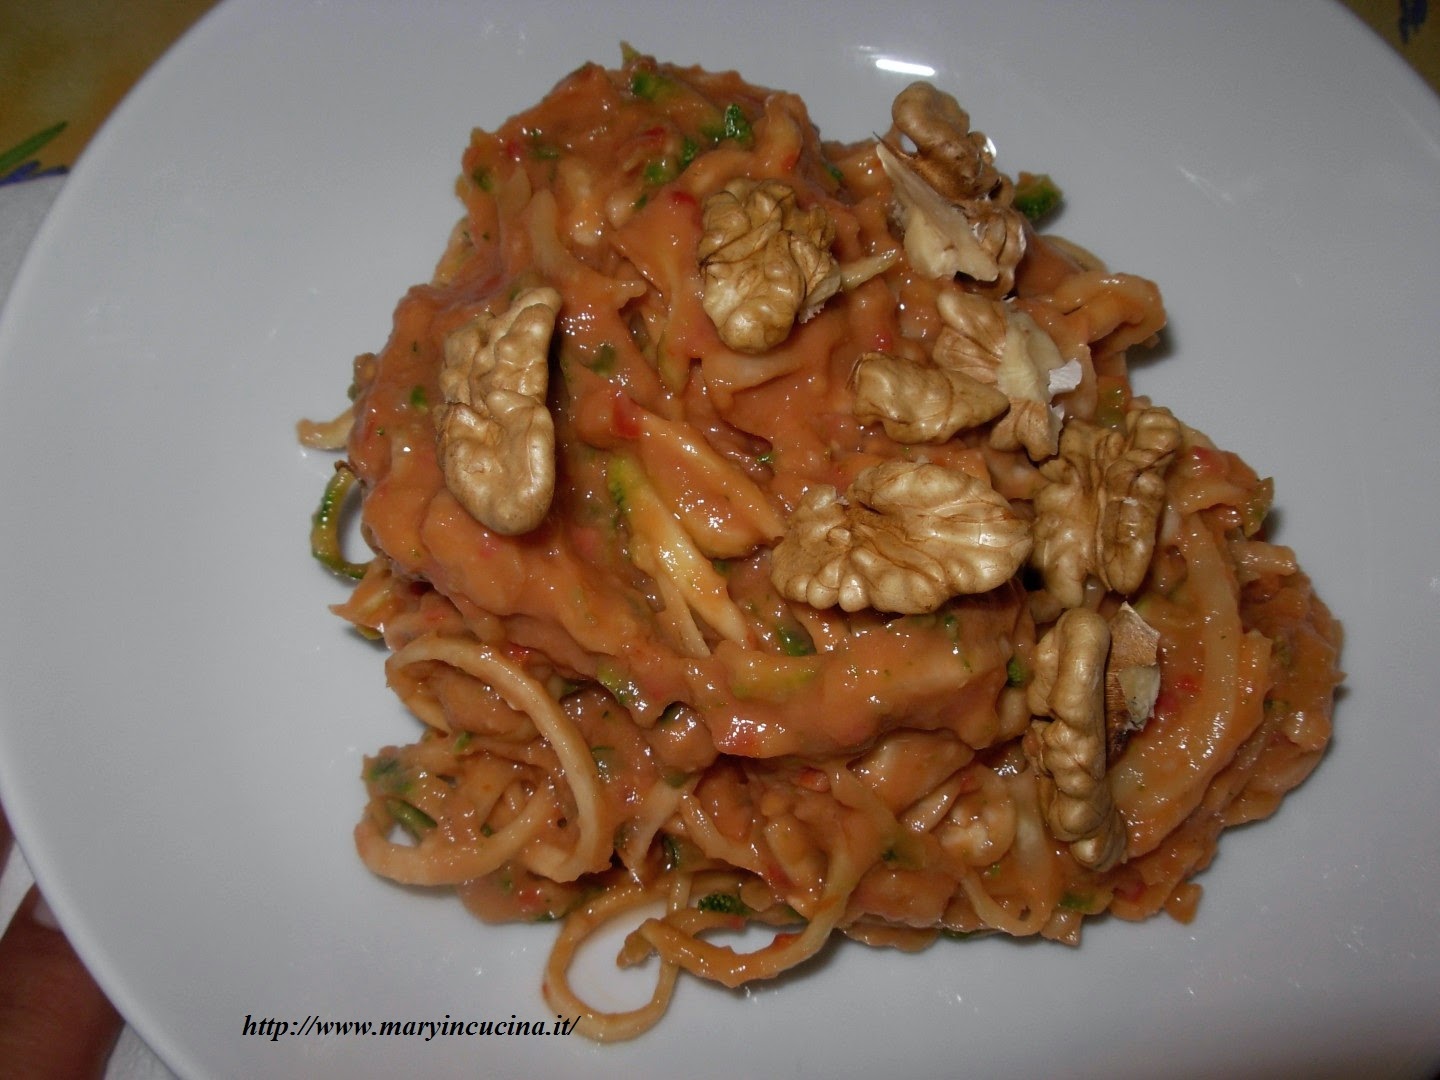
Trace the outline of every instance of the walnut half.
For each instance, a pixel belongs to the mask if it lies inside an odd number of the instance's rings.
[[[985,480],[934,464],[891,461],[862,470],[843,497],[829,484],[809,489],[790,518],[785,536],[773,552],[771,579],[783,596],[821,609],[837,605],[849,612],[868,607],[881,611],[914,614],[933,611],[951,596],[984,592],[1004,584],[1023,563],[1031,547],[1030,527]]]
[[[853,413],[861,423],[881,422],[888,436],[897,441],[911,443],[938,443],[950,439],[956,432],[984,424],[1006,410],[1009,400],[997,389],[960,372],[881,352],[862,353],[852,370],[850,383],[855,395]]]
[[[703,306],[727,347],[750,354],[761,354],[785,340],[795,323],[809,319],[842,286],[841,272],[829,249],[834,240],[834,223],[821,206],[800,210],[794,189],[781,181],[738,178],[704,200],[702,222],[704,231],[698,250],[703,281]]]
[[[544,519],[553,496],[555,477],[555,442],[553,420],[546,405],[549,345],[562,298],[554,288],[540,287],[521,291],[502,315],[482,314],[451,333],[446,339],[439,385],[445,402],[436,412],[438,456],[448,488],[471,515],[496,532],[513,535],[531,531]]]
[[[1087,609],[1067,610],[1036,646],[1033,680],[1027,690],[1031,712],[1052,718],[1034,720],[1022,744],[1037,773],[1041,806],[1053,836],[1069,844],[1073,857],[1084,866],[1103,872],[1116,864],[1124,854],[1127,839],[1125,826],[1116,809],[1107,775],[1107,747],[1104,686],[1110,634],[1105,617]]]
[[[1125,596],[1136,592],[1143,582],[1153,554],[1157,528],[1165,497],[1165,473],[1182,438],[1179,423],[1166,408],[1151,407],[1126,413],[1123,429],[1104,428],[1078,419],[1067,421],[1059,441],[1059,455],[1039,468],[1047,482],[1035,493],[1035,544],[1031,562],[1041,571],[1047,589],[1063,607],[1072,608],[1083,604],[1086,579],[1092,574],[1108,589]]]
[[[990,441],[997,449],[1012,450],[1023,447],[1032,460],[1041,461],[1056,454],[1062,422],[1059,410],[1050,404],[1055,394],[1077,386],[1078,362],[1063,360],[1053,340],[1030,316],[991,299],[951,287],[941,293],[936,303],[943,325],[934,349],[936,364],[966,374],[1001,391],[1008,401],[1008,411],[992,430]]]
[[[896,143],[883,140],[877,144],[877,156],[894,189],[904,235],[904,247],[912,265],[928,277],[952,277],[959,272],[1003,295],[1009,292],[1025,247],[1024,218],[1012,205],[1013,188],[1007,178],[993,167],[993,154],[984,135],[970,130],[969,117],[952,97],[921,81],[904,89],[891,106],[895,129],[916,145],[914,153],[907,153]]]

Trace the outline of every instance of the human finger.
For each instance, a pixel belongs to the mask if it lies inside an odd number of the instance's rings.
[[[0,1058],[15,1075],[43,1080],[100,1077],[124,1022],[83,965],[36,888],[30,888],[0,940]]]

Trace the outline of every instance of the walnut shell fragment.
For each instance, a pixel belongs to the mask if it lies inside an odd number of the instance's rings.
[[[553,420],[547,407],[549,345],[562,299],[555,289],[541,286],[520,292],[502,315],[481,314],[448,335],[439,380],[444,403],[436,412],[437,448],[446,486],[472,516],[496,532],[513,535],[531,531],[546,517],[553,495],[555,476],[555,441]]]
[[[914,153],[905,152],[894,137],[877,143],[877,156],[894,189],[907,255],[918,272],[936,278],[963,274],[1003,295],[1012,289],[1015,268],[1025,253],[1024,216],[1012,207],[1013,185],[993,165],[993,150],[984,135],[970,130],[969,117],[952,96],[920,81],[902,90],[891,105],[895,132],[915,144]]]
[[[985,424],[1009,408],[1009,401],[1001,391],[964,373],[881,352],[862,353],[852,370],[850,383],[855,395],[853,414],[862,423],[881,422],[889,438],[908,443],[939,443],[950,439],[956,432]]]
[[[1051,719],[1036,719],[1022,742],[1025,752],[1036,770],[1041,805],[1054,838],[1069,844],[1072,855],[1080,864],[1103,873],[1122,859],[1127,841],[1125,825],[1116,808],[1107,775],[1107,750],[1104,690],[1106,663],[1111,641],[1106,618],[1085,608],[1066,611],[1035,647],[1034,677],[1027,691],[1031,712]]]
[[[791,516],[785,536],[773,551],[771,579],[783,596],[821,609],[838,605],[847,612],[869,607],[881,611],[911,614],[931,612],[951,596],[984,592],[1002,585],[1017,571],[1031,549],[1029,526],[985,480],[931,463],[889,461],[862,471],[843,497],[829,484],[809,489]]]
[[[748,354],[762,354],[785,340],[795,323],[809,319],[842,285],[841,269],[829,251],[835,235],[834,222],[821,206],[800,210],[794,189],[781,181],[738,178],[705,199],[703,206],[703,233],[698,250],[703,281],[703,305],[725,345]]]
[[[1039,466],[1046,483],[1035,493],[1035,544],[1030,561],[1044,576],[1046,588],[1063,607],[1072,608],[1083,604],[1085,583],[1091,574],[1109,590],[1130,596],[1141,587],[1153,554],[1157,528],[1165,497],[1165,473],[1181,440],[1180,424],[1166,408],[1151,407],[1126,413],[1123,429],[1104,428],[1072,417],[1059,439],[1059,456]]]

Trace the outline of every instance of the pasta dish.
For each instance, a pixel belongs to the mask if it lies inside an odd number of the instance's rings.
[[[469,140],[456,188],[464,209],[430,280],[402,297],[385,347],[355,360],[351,408],[334,421],[299,425],[305,444],[345,451],[313,522],[314,554],[354,583],[338,614],[387,648],[387,682],[421,723],[414,741],[367,757],[357,852],[374,873],[407,885],[451,887],[485,921],[558,921],[543,992],[592,1039],[630,1039],[660,1020],[680,971],[733,988],[804,964],[836,931],[870,945],[919,950],[938,938],[1000,933],[1077,944],[1087,916],[1191,918],[1221,831],[1267,815],[1315,767],[1328,742],[1341,632],[1289,550],[1265,537],[1273,484],[1130,385],[1127,358],[1159,336],[1167,318],[1158,287],[1043,229],[1061,193],[1046,176],[998,171],[993,147],[953,97],[922,81],[901,91],[881,135],[853,143],[823,142],[799,98],[720,73],[663,64],[627,49],[619,69],[590,64],[568,75],[536,106]],[[599,927],[624,916],[634,922],[617,962],[656,969],[649,1003],[617,1012],[579,998],[567,975],[578,946]],[[339,519],[353,497],[371,558],[353,563],[341,552]],[[736,931],[766,927],[763,946],[737,948]]]

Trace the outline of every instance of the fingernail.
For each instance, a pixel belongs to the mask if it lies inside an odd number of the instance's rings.
[[[31,909],[31,917],[34,922],[51,930],[60,931],[60,926],[51,908],[43,896],[38,895]]]

